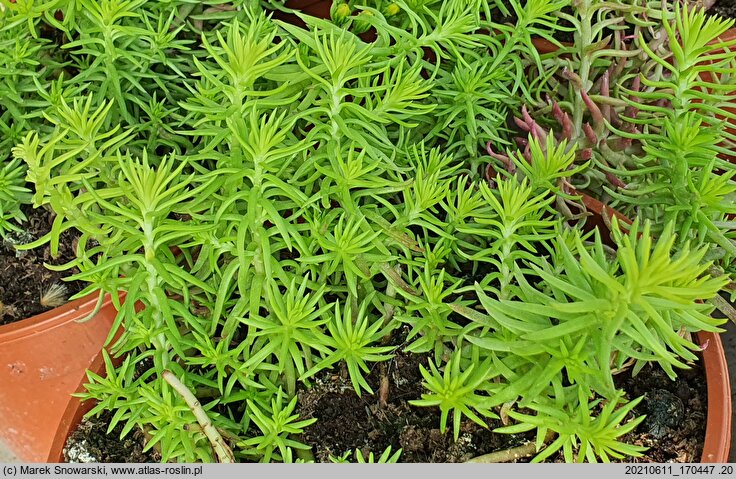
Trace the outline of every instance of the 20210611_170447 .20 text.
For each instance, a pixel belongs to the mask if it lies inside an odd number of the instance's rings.
[[[666,475],[674,477],[682,476],[707,475],[724,475],[733,476],[734,472],[734,466],[730,464],[635,464],[625,465],[625,475],[639,476],[660,475]]]

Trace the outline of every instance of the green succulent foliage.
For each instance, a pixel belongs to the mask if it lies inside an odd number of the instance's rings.
[[[431,136],[441,137],[449,150],[462,149],[472,158],[477,157],[478,147],[490,139],[507,143],[508,133],[504,125],[507,112],[519,108],[520,102],[517,93],[527,96],[532,94],[526,79],[528,65],[520,59],[529,56],[539,66],[540,59],[532,39],[540,35],[558,44],[552,33],[563,30],[553,13],[570,4],[566,0],[557,2],[538,0],[526,2],[489,2],[482,0],[468,1],[427,2],[405,1],[387,2],[333,1],[331,15],[334,23],[355,33],[364,33],[369,29],[375,29],[378,45],[385,45],[392,41],[407,54],[434,65],[432,79],[436,81],[431,98],[437,106],[435,113],[443,120],[428,126]],[[510,10],[518,17],[515,25],[498,24],[491,19],[499,8],[502,16],[508,15]],[[495,37],[480,31],[498,32]],[[490,49],[487,55],[483,48]]]
[[[21,219],[19,203],[49,208],[57,215],[50,233],[24,249],[50,244],[55,255],[64,230],[79,230],[78,259],[54,270],[80,269],[72,278],[89,282],[85,293],[111,294],[118,313],[112,331],[123,330],[106,359],[107,375],[89,374],[84,399],[99,401],[91,414],[113,409],[113,425],[145,430],[165,461],[212,462],[217,454],[194,411],[204,414],[238,460],[308,462],[307,446],[297,439],[316,419],[300,419],[298,390],[324,371],[343,364],[356,395],[373,394],[369,376],[375,363],[388,361],[399,348],[410,354],[429,354],[429,369],[420,367],[426,393],[412,405],[440,409],[443,433],[451,418],[454,439],[467,419],[485,427],[500,414],[517,422],[501,432],[537,429],[539,449],[550,430],[558,436],[541,454],[562,450],[566,460],[604,460],[639,454],[639,449],[619,442],[641,419],[627,422],[637,401],[625,402],[611,382],[611,372],[657,362],[672,376],[695,359],[696,347],[683,332],[719,330],[707,302],[728,280],[707,276],[714,250],[728,269],[732,178],[710,174],[723,167],[716,115],[732,118],[722,107],[731,77],[724,56],[706,54],[702,40],[722,28],[668,6],[648,18],[639,2],[420,0],[334,2],[330,20],[300,15],[307,28],[274,19],[269,9],[294,14],[283,2],[230,1],[56,0],[45,2],[0,0],[0,125],[0,232]],[[601,179],[600,157],[579,158],[577,144],[532,130],[518,151],[507,118],[560,87],[561,55],[538,53],[532,39],[571,30],[580,38],[619,29],[624,18],[648,39],[661,18],[675,20],[677,30],[704,30],[708,35],[688,37],[666,80],[652,80],[645,93],[625,91],[637,104],[650,105],[650,91],[681,88],[683,95],[673,114],[642,105],[640,112],[660,125],[641,132],[644,195],[616,199],[641,210],[643,217],[670,221],[666,227],[632,225],[628,234],[615,231],[616,254],[555,211],[579,200],[569,187],[581,176]],[[561,51],[596,73],[609,67],[594,47],[589,52]],[[696,95],[700,61],[713,61],[719,76],[700,97]],[[160,376],[170,369],[194,395],[202,410],[192,407]],[[502,145],[508,156],[490,155],[509,169],[503,174],[488,176],[488,140]],[[352,455],[359,462],[397,462],[401,452],[388,449],[379,456]],[[677,188],[661,189],[662,175],[676,167],[685,174]],[[621,56],[646,67],[652,62],[628,53]],[[697,202],[705,217],[685,213]],[[493,20],[514,13],[515,24]],[[409,337],[391,334],[404,325]],[[583,116],[572,122],[581,134]]]
[[[361,397],[361,390],[374,394],[363,374],[370,372],[367,362],[375,363],[390,360],[394,356],[387,354],[396,348],[392,346],[373,346],[371,344],[381,342],[395,327],[395,323],[384,326],[380,320],[371,320],[367,313],[370,302],[365,300],[360,306],[355,316],[352,311],[352,307],[349,302],[341,312],[339,301],[335,303],[335,314],[327,326],[330,335],[325,337],[324,344],[330,348],[326,358],[319,362],[302,376],[308,377],[341,361],[345,362],[354,391]]]
[[[327,352],[329,339],[322,333],[321,327],[330,320],[325,314],[329,307],[321,304],[324,288],[311,294],[306,293],[308,281],[303,281],[297,290],[295,277],[286,292],[282,293],[273,283],[269,283],[270,316],[263,318],[250,316],[241,320],[252,329],[251,338],[255,339],[252,350],[258,352],[247,360],[244,367],[255,366],[262,362],[266,361],[275,365],[279,373],[284,373],[290,395],[295,393],[297,377],[304,375],[312,361],[313,353]],[[271,355],[275,355],[276,361],[267,361]]]
[[[725,270],[733,261],[736,248],[731,234],[735,192],[734,166],[722,157],[733,149],[733,130],[725,127],[736,119],[729,107],[733,84],[734,40],[720,40],[734,22],[710,15],[700,7],[682,3],[598,2],[586,0],[575,3],[571,11],[557,15],[575,28],[575,42],[542,60],[546,70],[552,77],[546,84],[550,89],[528,104],[536,111],[519,119],[522,129],[541,139],[552,125],[554,133],[546,143],[565,145],[581,166],[585,161],[590,166],[568,181],[580,190],[585,189],[628,216],[651,220],[657,235],[670,222],[674,220],[680,246],[689,241],[710,245],[709,257],[718,259],[718,267]],[[634,35],[626,36],[622,30],[628,26]]]
[[[40,122],[43,101],[36,96],[37,85],[45,85],[59,64],[57,59],[53,57],[50,42],[32,37],[27,32],[9,28],[3,28],[8,21],[9,12],[0,10],[0,97],[2,101],[0,107],[0,237],[7,238],[8,233],[21,231],[21,225],[26,219],[20,207],[30,203],[31,195],[25,184],[26,167],[23,162],[12,158],[11,149],[23,136],[26,129],[36,127]]]
[[[470,66],[458,65],[454,71],[438,74],[436,95],[439,103],[438,115],[445,120],[434,127],[438,132],[444,130],[451,131],[457,136],[448,138],[450,142],[463,144],[469,153],[473,154],[484,139],[491,138],[498,141],[504,137],[506,118],[510,107],[517,106],[509,87],[510,80],[504,70],[493,69],[495,61],[489,56],[474,61]]]
[[[0,169],[0,234],[4,239],[10,231],[21,231],[18,225],[22,223],[26,219],[24,213],[21,211],[20,206],[30,201],[30,191],[26,188],[24,179],[25,173],[24,165],[18,160],[12,160],[5,163]]]
[[[95,400],[97,404],[88,415],[99,415],[105,410],[115,410],[108,429],[108,434],[119,424],[123,424],[121,439],[127,435],[136,427],[143,428],[150,436],[144,448],[144,452],[156,447],[160,453],[163,461],[177,461],[184,462],[201,461],[212,462],[213,456],[209,443],[203,432],[192,425],[196,423],[191,411],[181,398],[164,382],[155,377],[156,373],[155,369],[149,369],[140,375],[136,371],[136,364],[131,356],[126,357],[120,366],[115,365],[106,350],[103,354],[105,362],[106,373],[104,377],[88,371],[87,376],[89,382],[85,392],[74,394],[84,400]],[[210,411],[209,416],[215,424],[225,430],[233,430],[233,423]],[[216,406],[217,400],[203,406],[206,411]],[[144,354],[136,359],[145,360],[151,354]]]
[[[362,451],[359,449],[355,449],[354,458],[356,463],[372,463],[383,464],[398,463],[398,462],[403,451],[404,450],[400,449],[391,454],[393,448],[389,445],[377,459],[373,452],[368,453],[367,457],[363,455]],[[334,463],[350,463],[350,456],[353,455],[352,451],[348,451],[339,457],[330,456],[330,461]]]
[[[194,232],[203,233],[212,229],[211,224],[196,224],[184,225],[170,217],[172,212],[194,213],[210,207],[207,192],[215,189],[218,177],[214,175],[204,175],[195,180],[193,176],[182,175],[187,161],[175,162],[173,157],[164,158],[154,169],[145,155],[140,161],[118,155],[118,170],[116,186],[105,189],[96,189],[83,179],[88,190],[90,202],[103,210],[81,209],[79,218],[87,219],[98,229],[104,228],[109,237],[94,236],[101,246],[88,249],[88,254],[102,253],[94,263],[91,259],[77,263],[81,271],[75,278],[92,280],[98,287],[114,283],[122,274],[125,279],[121,280],[128,294],[125,304],[118,316],[118,322],[127,316],[135,319],[137,325],[128,328],[118,343],[121,350],[128,350],[142,344],[155,345],[160,358],[160,364],[167,364],[169,347],[184,357],[178,326],[174,318],[181,315],[186,322],[188,315],[182,304],[166,296],[164,290],[181,291],[186,298],[188,287],[195,286],[214,295],[215,289],[192,274],[174,260],[170,248]],[[139,313],[135,313],[133,298],[147,306]],[[134,342],[128,342],[126,336],[139,338]]]
[[[434,352],[435,361],[439,361],[445,352],[445,343],[452,344],[462,332],[462,327],[454,322],[450,316],[453,311],[446,301],[457,292],[462,281],[458,280],[453,284],[447,284],[449,279],[444,269],[435,274],[435,270],[425,263],[423,271],[418,279],[419,286],[418,295],[398,288],[398,294],[408,300],[402,312],[396,314],[396,319],[411,326],[406,340],[414,340],[406,346],[404,350],[416,353]]]
[[[553,136],[548,136],[545,144],[530,135],[528,141],[530,156],[528,160],[518,153],[512,154],[510,158],[520,175],[527,179],[532,191],[552,191],[559,197],[566,197],[564,185],[569,178],[581,173],[589,167],[589,162],[579,165],[575,164],[575,152],[569,149],[567,143],[564,139],[557,144]]]
[[[151,429],[149,433],[151,437],[147,440],[144,452],[151,449],[158,444],[161,450],[162,461],[172,460],[181,462],[206,461],[211,462],[213,458],[212,450],[207,439],[202,431],[192,430],[191,425],[197,422],[191,410],[177,394],[162,381],[152,384],[141,384],[135,395],[145,401],[144,405],[138,418],[139,424],[148,425]],[[208,404],[203,405],[204,409],[208,410],[216,405],[216,400]]]
[[[542,37],[560,45],[552,35],[556,31],[564,31],[557,24],[557,19],[553,14],[569,4],[566,0],[556,2],[531,0],[522,4],[514,2],[509,3],[517,19],[515,25],[491,24],[481,21],[482,26],[500,32],[500,38],[483,37],[493,54],[487,55],[468,55],[465,60],[459,60],[454,68],[441,71],[438,76],[434,99],[438,104],[438,116],[444,119],[435,126],[434,131],[451,133],[442,137],[451,145],[463,145],[471,156],[482,145],[489,141],[508,144],[507,115],[520,107],[522,98],[529,97],[532,93],[523,77],[528,74],[523,70],[529,66],[520,60],[524,57],[531,58],[536,67],[542,61],[532,39]]]
[[[558,432],[559,438],[546,449],[564,447],[566,460],[571,460],[573,447],[579,448],[578,459],[598,457],[602,460],[636,452],[636,448],[615,443],[618,433],[606,439],[583,439],[582,433],[549,428],[542,418],[549,416],[563,424],[569,424],[568,414],[580,415],[576,421],[587,428],[593,406],[585,399],[594,394],[615,403],[619,394],[613,383],[613,372],[633,362],[635,373],[648,363],[657,363],[674,379],[677,368],[687,368],[700,347],[681,335],[683,331],[720,331],[717,327],[725,321],[710,317],[713,306],[700,302],[717,294],[728,279],[709,277],[706,272],[709,266],[703,259],[707,247],[674,251],[675,237],[671,223],[654,242],[649,225],[641,229],[636,221],[627,234],[614,229],[617,248],[615,260],[609,258],[598,233],[590,245],[583,242],[579,232],[574,232],[573,247],[559,242],[561,267],[529,265],[539,280],[537,288],[525,278],[521,269],[517,267],[515,275],[520,284],[518,298],[514,300],[497,299],[486,294],[480,285],[476,285],[478,297],[487,315],[463,308],[454,308],[473,322],[467,329],[466,339],[478,349],[473,355],[489,357],[503,381],[491,385],[489,407],[509,403],[537,411],[537,416],[508,414],[522,419],[525,428],[539,427],[538,450],[549,429]],[[612,410],[593,421],[604,430],[615,427],[628,412],[609,424],[607,418]],[[577,390],[580,400],[576,402],[565,389]],[[500,429],[504,432],[520,432],[516,427]],[[629,432],[636,424],[623,428]]]
[[[354,297],[358,297],[357,285],[360,280],[370,280],[372,273],[364,266],[369,262],[375,262],[382,263],[390,259],[389,252],[384,245],[376,240],[381,235],[381,231],[375,231],[360,218],[348,218],[344,214],[339,216],[332,231],[325,231],[324,225],[332,223],[329,216],[316,225],[314,229],[315,237],[323,254],[310,256],[300,257],[299,262],[309,264],[323,264],[320,278],[325,278],[335,274],[341,272],[349,293]]]
[[[83,400],[94,399],[98,403],[90,410],[89,415],[101,414],[104,410],[114,410],[115,412],[110,422],[108,432],[115,428],[118,424],[125,421],[121,436],[126,436],[136,424],[135,421],[127,421],[133,415],[136,408],[130,401],[136,394],[137,389],[150,375],[153,371],[144,374],[136,378],[135,364],[131,361],[132,357],[125,358],[121,365],[116,367],[107,351],[102,352],[105,365],[104,377],[91,371],[86,372],[88,383],[84,392],[73,394]]]
[[[550,206],[554,199],[547,190],[538,192],[531,186],[527,178],[520,179],[514,177],[496,180],[496,187],[493,191],[488,184],[480,184],[480,192],[489,206],[489,211],[474,218],[476,224],[483,225],[482,229],[472,227],[458,229],[462,232],[474,233],[479,236],[487,238],[486,247],[478,248],[470,254],[461,251],[460,254],[473,261],[490,263],[494,268],[494,272],[485,276],[482,282],[483,286],[490,286],[492,282],[500,285],[496,289],[501,297],[508,298],[514,295],[513,272],[516,264],[523,260],[536,262],[539,252],[545,241],[555,237],[555,220],[548,214],[553,210]]]
[[[731,52],[736,42],[719,40],[720,36],[733,25],[733,21],[707,16],[704,11],[676,4],[674,10],[674,20],[663,24],[667,37],[667,49],[672,52],[670,64],[660,58],[660,54],[642,43],[643,50],[660,69],[669,73],[669,77],[643,78],[641,83],[653,91],[632,92],[632,101],[636,101],[649,123],[643,146],[644,152],[637,165],[645,174],[633,173],[631,188],[621,193],[610,193],[626,206],[641,208],[643,217],[655,219],[660,225],[675,221],[681,242],[692,240],[700,244],[711,243],[726,264],[736,258],[736,243],[726,236],[730,226],[725,217],[735,213],[736,183],[733,165],[717,157],[723,151],[722,140],[735,140],[724,124],[736,118],[728,109],[729,91],[733,88],[734,78],[730,71],[736,56]],[[653,98],[666,98],[671,104],[670,109],[651,105]]]
[[[293,414],[296,407],[297,397],[292,398],[287,404],[280,389],[278,393],[272,400],[270,409],[264,412],[251,402],[247,403],[253,413],[253,420],[263,435],[241,441],[238,445],[244,449],[246,454],[256,454],[261,456],[261,462],[269,463],[273,459],[281,459],[290,454],[289,449],[308,449],[310,447],[288,437],[292,435],[302,434],[304,428],[316,422],[315,418],[298,421],[298,414]]]
[[[644,397],[622,404],[621,397],[615,397],[604,403],[600,398],[590,402],[581,388],[578,395],[578,402],[570,401],[574,405],[565,411],[568,407],[561,408],[557,405],[534,405],[530,407],[536,414],[532,415],[511,411],[508,415],[520,423],[515,425],[498,428],[494,431],[506,433],[518,433],[537,429],[537,451],[541,448],[546,435],[553,433],[557,435],[556,439],[531,460],[536,463],[540,462],[556,453],[561,449],[566,462],[611,462],[611,460],[624,460],[642,455],[646,448],[620,442],[620,438],[633,431],[646,418],[642,415],[633,420],[627,420],[632,410]],[[600,407],[600,411],[594,417],[590,413]]]
[[[479,334],[467,336],[468,341],[493,353],[512,352],[516,359],[523,357],[528,366],[516,369],[509,381],[509,393],[500,393],[493,402],[500,404],[502,398],[521,396],[523,405],[549,387],[559,387],[562,374],[570,382],[581,385],[609,399],[614,393],[612,370],[621,367],[631,359],[637,362],[636,371],[649,362],[657,362],[673,379],[676,375],[675,368],[684,368],[697,358],[694,353],[699,347],[680,335],[681,331],[716,331],[724,321],[708,316],[714,307],[699,301],[714,296],[727,280],[723,278],[709,278],[706,273],[708,264],[702,260],[706,248],[686,250],[673,255],[674,237],[671,224],[653,245],[649,226],[640,229],[635,222],[628,234],[617,233],[617,254],[614,262],[608,259],[599,236],[589,248],[577,235],[574,249],[561,244],[561,270],[555,271],[548,265],[530,267],[544,283],[539,290],[523,280],[518,300],[492,299],[477,285],[478,296],[488,316],[467,315],[478,324]],[[520,372],[529,372],[520,379],[516,375]]]
[[[440,429],[443,434],[446,430],[448,417],[452,412],[453,433],[454,439],[458,441],[462,416],[467,417],[480,426],[488,428],[487,423],[481,418],[499,418],[496,414],[492,412],[488,396],[475,393],[486,388],[488,379],[493,375],[490,362],[486,362],[482,364],[470,364],[463,366],[460,352],[456,351],[441,372],[433,362],[429,362],[431,372],[420,365],[420,371],[424,379],[423,384],[429,392],[422,395],[422,399],[409,401],[413,405],[423,407],[439,407],[441,412]]]
[[[104,102],[94,109],[92,97],[74,98],[71,105],[67,103],[63,96],[59,96],[59,107],[46,116],[54,127],[54,132],[42,142],[38,132],[30,132],[12,150],[14,157],[24,162],[28,168],[27,179],[35,184],[33,203],[36,207],[49,204],[63,213],[57,217],[58,226],[67,216],[75,217],[70,204],[65,211],[60,203],[69,199],[82,188],[82,179],[87,178],[92,180],[92,184],[103,186],[113,182],[111,163],[117,163],[116,154],[130,136],[129,131],[120,131],[120,125],[109,129],[103,127],[113,103]],[[53,239],[52,244],[53,252],[58,247]]]

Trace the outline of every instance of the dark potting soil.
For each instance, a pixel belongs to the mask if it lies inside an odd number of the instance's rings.
[[[44,266],[44,262],[54,265],[65,264],[75,259],[75,248],[78,231],[66,230],[61,237],[58,257],[52,257],[49,244],[27,251],[17,251],[14,245],[29,243],[38,239],[50,231],[54,214],[42,208],[23,207],[23,210],[28,219],[22,226],[23,231],[19,233],[10,232],[7,240],[0,240],[0,325],[22,320],[61,305],[72,295],[80,291],[86,286],[82,281],[66,282],[62,279],[78,272],[77,268],[62,272],[51,271]],[[47,294],[58,290],[58,295]]]
[[[113,413],[105,410],[99,417],[87,418],[83,420],[75,431],[69,437],[63,450],[65,461],[72,463],[155,463],[160,462],[160,455],[152,449],[143,453],[145,438],[141,430],[135,429],[122,440],[119,437],[124,426],[120,422],[108,435],[107,432]]]
[[[502,426],[500,420],[488,420],[486,429],[469,420],[463,421],[458,442],[453,441],[451,416],[445,434],[439,432],[440,414],[438,409],[410,406],[408,401],[420,398],[423,391],[419,364],[427,368],[428,356],[404,353],[399,350],[391,361],[375,365],[366,378],[375,394],[363,393],[361,398],[356,395],[344,370],[327,371],[315,378],[311,387],[299,387],[299,413],[301,419],[318,418],[317,422],[305,429],[299,440],[311,446],[316,462],[331,462],[331,458],[339,458],[350,452],[349,459],[353,461],[358,448],[366,458],[371,451],[377,457],[390,445],[393,452],[401,448],[400,462],[463,462],[478,456],[523,445],[534,438],[534,432],[513,435],[493,433],[493,429]],[[698,362],[689,370],[680,370],[676,380],[672,382],[658,366],[646,366],[635,378],[627,371],[615,377],[616,386],[625,390],[629,398],[645,396],[628,419],[643,415],[648,417],[631,433],[622,439],[626,442],[650,448],[642,458],[628,458],[626,462],[699,462],[702,454],[707,413],[707,391],[702,365]],[[65,458],[71,462],[157,462],[161,458],[154,452],[142,453],[146,438],[140,432],[132,433],[123,440],[118,439],[123,425],[117,425],[111,434],[106,435],[112,413],[103,413],[101,417],[85,420],[70,437],[64,450]],[[565,462],[561,452],[550,458],[550,462]],[[528,463],[531,456],[517,460]]]
[[[440,415],[438,409],[409,406],[408,401],[420,398],[423,391],[418,364],[428,365],[426,356],[410,355],[399,352],[394,359],[384,365],[376,365],[366,380],[377,394],[359,397],[354,393],[348,379],[338,372],[320,375],[311,389],[304,389],[299,392],[300,415],[304,418],[318,418],[317,422],[306,429],[300,441],[312,446],[316,462],[330,462],[330,456],[340,457],[349,451],[360,449],[364,457],[372,451],[377,458],[390,444],[392,451],[403,449],[399,462],[463,462],[477,456],[522,445],[534,438],[534,433],[512,435],[492,433],[493,429],[502,425],[499,420],[487,420],[488,430],[469,420],[463,420],[459,441],[453,442],[451,417],[445,435],[439,431]],[[700,462],[705,433],[707,394],[703,370],[699,362],[690,370],[679,371],[678,380],[672,381],[657,367],[648,366],[633,379],[629,371],[616,376],[616,385],[626,391],[630,398],[646,396],[633,412],[632,417],[646,414],[647,418],[626,438],[626,442],[651,448],[640,458],[630,458],[626,462]],[[385,404],[379,400],[381,376],[388,385]],[[561,453],[551,459],[555,462],[565,462]],[[530,457],[518,461],[529,462]]]
[[[701,458],[707,419],[707,388],[702,363],[698,362],[690,370],[678,370],[678,378],[672,382],[659,366],[648,365],[635,377],[625,373],[615,379],[616,385],[626,391],[630,398],[646,396],[632,412],[636,415],[647,415],[646,419],[639,425],[635,433],[625,439],[630,443],[650,447],[645,456],[631,462],[699,462]]]
[[[709,11],[709,13],[719,15],[726,18],[736,18],[736,0],[717,0],[713,6]]]
[[[486,452],[510,448],[531,439],[533,435],[505,435],[492,433],[490,429],[503,425],[498,420],[489,420],[490,430],[483,428],[471,421],[463,421],[458,442],[453,441],[451,416],[445,434],[439,432],[440,414],[438,408],[422,408],[409,405],[408,401],[420,398],[423,391],[419,363],[428,369],[427,356],[397,352],[396,357],[384,366],[376,365],[366,379],[376,394],[370,395],[364,392],[362,398],[356,395],[349,381],[340,374],[326,374],[319,377],[313,387],[299,392],[300,416],[304,418],[318,418],[317,422],[306,429],[300,441],[311,446],[316,462],[330,462],[330,456],[337,458],[351,450],[350,460],[355,460],[353,455],[358,448],[366,458],[371,451],[377,457],[390,445],[394,451],[403,448],[399,462],[425,463],[430,462],[463,462]],[[379,401],[381,376],[385,376],[384,385],[388,384],[385,405]]]

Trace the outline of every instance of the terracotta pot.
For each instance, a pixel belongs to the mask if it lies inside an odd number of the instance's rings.
[[[95,294],[68,303],[63,306],[30,318],[0,327],[0,426],[0,439],[22,460],[28,462],[43,462],[47,460],[49,450],[70,398],[70,394],[77,390],[80,380],[99,355],[117,313],[109,296],[105,300],[99,312],[88,321],[81,323],[77,321],[91,314],[99,297]]]
[[[330,9],[332,4],[332,0],[287,0],[284,5],[288,8],[302,11],[305,13],[322,18],[328,18],[330,14]]]
[[[632,225],[632,221],[627,217],[615,209],[594,198],[586,193],[573,189],[570,194],[581,197],[581,201],[585,207],[586,211],[592,214],[587,217],[583,229],[587,232],[597,228],[601,233],[601,238],[604,243],[611,247],[615,247],[615,242],[611,234],[609,227],[614,217],[621,223]]]
[[[332,4],[332,0],[290,0],[285,3],[285,6],[301,12],[318,18],[327,19],[331,17],[330,12]],[[306,24],[296,15],[279,11],[275,11],[273,15],[277,19],[305,28]],[[364,42],[373,42],[377,37],[374,29],[371,29],[358,35]]]
[[[728,463],[731,444],[732,403],[728,366],[720,335],[707,332],[698,332],[697,341],[701,346],[706,377],[708,400],[708,409],[705,440],[701,463]]]
[[[60,463],[64,461],[63,449],[68,437],[78,426],[81,422],[85,414],[91,410],[94,405],[91,401],[82,401],[78,398],[68,395],[66,406],[60,419],[47,452],[47,456],[44,461],[50,463]],[[103,356],[100,349],[88,368],[91,371],[101,376],[105,373],[105,365]],[[84,385],[88,382],[86,372],[79,380],[73,392],[81,393],[85,391]],[[122,362],[119,359],[112,361],[118,365]]]
[[[285,6],[319,18],[330,19],[330,11],[332,4],[332,0],[290,0],[285,3]],[[545,39],[539,38],[532,39],[534,45],[541,54],[551,53],[557,50],[557,46]],[[303,27],[306,25],[295,15],[287,14],[283,12],[275,12],[274,17]],[[366,41],[371,41],[375,40],[376,36],[367,32],[359,36]],[[435,54],[431,50],[426,50],[428,55],[432,61]]]
[[[332,4],[332,0],[290,0],[285,3],[286,7],[303,12],[312,16],[324,19],[329,19]],[[551,53],[557,50],[557,46],[545,39],[540,38],[536,38],[531,41],[541,54]],[[274,17],[302,27],[307,26],[295,15],[277,11],[278,12],[274,12]],[[376,35],[367,32],[359,35],[363,40],[369,42],[375,40]],[[426,52],[431,60],[434,61],[434,52],[429,49]]]

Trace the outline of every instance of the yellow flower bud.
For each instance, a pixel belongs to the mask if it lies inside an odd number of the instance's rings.
[[[340,22],[344,21],[344,20],[351,15],[351,10],[350,6],[346,3],[341,3],[333,7],[331,14],[333,21]]]
[[[401,11],[400,7],[395,3],[392,3],[387,6],[385,13],[385,16],[388,17],[393,16],[397,14]]]
[[[360,34],[368,30],[372,26],[368,22],[363,19],[369,16],[374,16],[372,12],[365,10],[360,12],[360,14],[354,19],[352,31],[356,34]]]

